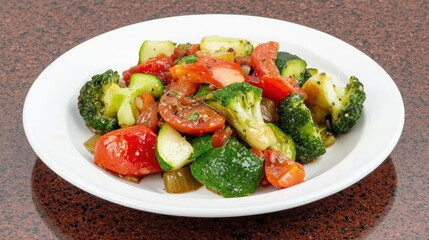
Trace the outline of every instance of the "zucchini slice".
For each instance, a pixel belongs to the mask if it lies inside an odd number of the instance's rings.
[[[145,40],[141,46],[139,53],[139,63],[142,63],[146,61],[151,58],[156,57],[161,53],[166,55],[167,56],[171,56],[173,53],[175,49],[176,45],[177,44],[171,41],[163,41]]]
[[[133,99],[143,93],[149,93],[156,99],[160,97],[163,94],[164,90],[164,85],[161,80],[157,77],[153,75],[149,74],[137,73],[135,73],[131,75],[130,82],[128,86],[132,91],[132,95],[131,98]]]
[[[171,127],[168,123],[164,123],[159,131],[157,139],[156,148],[156,155],[161,168],[165,171],[170,171],[178,169],[188,164],[193,161],[190,157],[194,150],[192,146],[178,131]]]
[[[202,39],[200,43],[200,47],[201,51],[214,53],[221,52],[228,52],[232,50],[235,52],[235,56],[247,56],[251,54],[253,50],[253,44],[247,40],[243,39],[235,38],[231,38],[216,36],[207,36]]]

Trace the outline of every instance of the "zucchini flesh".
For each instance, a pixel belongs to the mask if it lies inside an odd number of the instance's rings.
[[[133,99],[138,96],[142,94],[147,92],[151,94],[155,99],[159,98],[163,93],[165,88],[164,85],[161,80],[157,77],[153,75],[149,74],[137,73],[135,73],[131,75],[130,82],[128,86],[128,88],[132,89],[132,94],[131,99]]]
[[[216,36],[207,36],[202,39],[200,43],[200,47],[201,51],[214,53],[221,52],[231,52],[231,50],[235,52],[235,56],[248,56],[252,53],[253,49],[252,43],[247,40],[243,39],[235,38],[231,38]]]
[[[156,155],[161,168],[165,171],[170,171],[178,169],[188,164],[193,161],[190,157],[194,150],[192,146],[178,131],[171,127],[168,123],[164,123],[159,131],[157,139],[156,148]]]
[[[174,42],[168,41],[163,41],[145,40],[141,46],[139,53],[139,63],[143,63],[151,58],[156,57],[160,54],[163,54],[167,56],[171,56],[173,53],[175,49],[176,45]]]
[[[292,59],[294,60],[289,60],[284,67],[281,72],[281,75],[284,77],[289,77],[293,76],[295,79],[299,79],[302,78],[306,70],[306,66],[307,66],[306,62],[301,59]]]

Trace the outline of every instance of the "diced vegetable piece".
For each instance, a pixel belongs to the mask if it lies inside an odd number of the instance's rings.
[[[191,144],[194,150],[189,158],[192,160],[194,160],[201,155],[213,148],[212,143],[212,135],[208,134],[202,136],[196,137],[191,140]]]
[[[163,41],[145,40],[141,46],[139,53],[139,64],[144,62],[150,59],[151,58],[156,57],[160,54],[163,54],[167,56],[171,56],[173,53],[176,46],[176,44],[170,41]]]
[[[85,141],[84,145],[87,150],[91,153],[94,154],[94,151],[97,140],[101,137],[100,136],[99,134],[94,134],[93,136],[86,141]]]
[[[150,129],[144,126],[137,125],[131,127],[123,128],[112,131],[105,134],[99,138],[96,144],[94,154],[94,160],[96,164],[109,171],[122,175],[138,177],[144,176],[153,173],[157,173],[162,171],[159,165],[155,154],[156,134]]]
[[[327,127],[323,125],[318,125],[317,127],[322,138],[325,144],[325,146],[326,148],[331,146],[336,142],[336,138],[334,134],[330,131],[329,131]]]
[[[161,80],[163,84],[168,85],[171,81],[171,74],[169,69],[174,66],[174,62],[172,57],[161,54],[157,56],[135,66],[130,67],[129,69],[123,72],[123,79],[126,85],[128,85],[130,81],[131,75],[135,73],[140,73],[151,74],[157,76]]]
[[[266,98],[262,98],[261,103],[261,110],[264,121],[267,122],[277,123],[279,118],[277,113],[277,109],[274,101],[270,99]]]
[[[281,75],[285,77],[289,77],[293,76],[296,80],[303,78],[304,75],[306,70],[306,66],[307,66],[306,62],[300,59],[295,59],[288,61],[283,69],[282,68]]]
[[[296,80],[300,87],[301,86],[302,86],[307,79],[312,75],[306,71],[307,64],[304,60],[297,56],[287,52],[279,51],[277,54],[276,65],[279,70],[281,75],[284,77],[292,77]]]
[[[234,197],[243,197],[255,192],[263,175],[263,164],[264,162],[251,152],[243,145],[233,138],[229,139],[225,146],[218,148],[214,148],[199,156],[191,165],[191,171],[193,176],[200,182],[208,188],[218,193],[227,198]]]
[[[236,56],[247,56],[251,54],[253,50],[253,45],[249,41],[244,39],[234,38],[215,36],[206,36],[201,40],[200,47],[202,51],[211,52],[229,52],[234,51]]]
[[[223,60],[227,61],[234,62],[236,55],[234,51],[216,52],[211,52],[197,51],[196,54],[199,57],[208,57],[219,60]]]
[[[264,150],[265,157],[265,165],[264,167],[265,171],[265,175],[267,179],[274,187],[281,188],[285,188],[293,186],[300,183],[304,181],[305,173],[303,166],[299,163],[294,161],[283,155],[281,151],[277,150]]]
[[[195,63],[197,62],[198,58],[197,56],[191,55],[187,55],[189,56],[184,56],[179,59],[176,63],[176,65],[190,64]]]
[[[212,92],[212,89],[211,89],[209,84],[201,84],[198,91],[195,95],[195,97],[204,97],[211,92]]]
[[[164,185],[166,192],[171,193],[183,193],[197,190],[198,189],[203,185],[195,179],[192,175],[189,166],[185,166],[185,167],[175,170],[163,173],[163,179]]]
[[[131,97],[133,99],[137,96],[143,93],[147,92],[151,94],[154,98],[158,98],[163,94],[164,90],[164,85],[161,80],[157,77],[153,75],[149,74],[137,73],[135,73],[131,75],[129,86],[127,87],[133,90]]]
[[[272,129],[277,140],[277,143],[274,144],[269,147],[270,150],[278,150],[282,152],[285,156],[294,161],[295,161],[296,157],[296,153],[295,144],[290,136],[283,132],[280,128],[275,125],[271,123],[267,123],[268,126]]]
[[[224,87],[233,83],[238,82],[244,82],[245,78],[243,74],[240,66],[236,63],[228,61],[215,59],[208,57],[199,57],[197,62],[193,64],[180,65],[176,65],[170,69],[173,79],[178,79],[176,80],[197,83],[209,83],[217,86],[218,87]]]
[[[298,59],[302,60],[301,58],[296,55],[292,54],[288,52],[280,51],[278,51],[276,57],[275,63],[280,73],[286,66],[287,62],[291,60]]]
[[[164,171],[169,171],[178,169],[190,163],[193,160],[190,157],[193,151],[192,145],[177,131],[173,128],[167,123],[164,123],[161,128],[158,134],[156,146],[156,155],[159,163],[161,167]]]

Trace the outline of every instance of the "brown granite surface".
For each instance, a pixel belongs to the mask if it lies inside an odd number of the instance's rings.
[[[429,1],[284,1],[280,0],[246,1],[242,0],[194,1],[163,0],[151,1],[122,1],[106,0],[84,1],[26,1],[2,0],[0,4],[0,82],[1,86],[0,147],[0,239],[231,239],[429,239],[428,208],[429,190],[428,186],[429,154],[429,80],[427,72],[429,68]],[[27,91],[40,73],[52,61],[68,50],[82,42],[106,31],[137,22],[164,17],[200,13],[230,13],[263,16],[281,19],[301,24],[326,32],[344,40],[367,54],[380,64],[391,76],[401,91],[406,109],[406,118],[403,133],[396,147],[386,160],[374,171],[356,184],[334,195],[304,206],[279,212],[246,217],[204,219],[167,216],[138,211],[107,202],[91,195],[66,182],[48,168],[33,151],[26,139],[22,125],[22,108]]]

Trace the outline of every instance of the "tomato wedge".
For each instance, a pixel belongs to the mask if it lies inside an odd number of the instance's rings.
[[[302,90],[296,81],[292,78],[286,78],[279,75],[265,75],[261,77],[249,76],[246,80],[247,82],[253,85],[263,89],[263,96],[274,101],[277,107],[281,100],[288,96],[291,92],[302,94],[306,99],[307,94]]]
[[[184,133],[194,135],[202,135],[216,130],[222,127],[225,123],[225,117],[215,111],[209,107],[195,100],[191,100],[191,96],[198,90],[198,84],[187,82],[172,82],[165,93],[161,97],[158,106],[158,111],[162,118],[171,126],[178,131]]]
[[[173,79],[176,79],[180,81],[184,81],[196,83],[207,83],[215,85],[221,88],[235,82],[244,82],[245,78],[242,72],[240,65],[236,63],[229,61],[217,59],[205,56],[206,57],[199,57],[197,62],[193,64],[179,65],[174,66],[170,69]]]
[[[142,73],[151,74],[156,76],[166,85],[170,83],[171,79],[171,74],[169,70],[174,64],[173,58],[161,54],[156,57],[148,60],[147,61],[132,67],[129,69],[123,72],[123,78],[127,86],[129,84],[130,78],[133,73]]]
[[[304,181],[305,173],[304,169],[302,165],[290,159],[284,155],[281,151],[277,150],[264,150],[265,157],[265,174],[267,179],[274,187],[281,188],[285,188],[293,186],[300,183]]]
[[[94,156],[94,160],[96,164],[103,168],[120,175],[140,177],[153,173],[162,172],[162,170],[159,165],[155,154],[156,134],[150,129],[144,126],[136,125],[131,127],[123,128],[109,132],[100,137],[95,145]]]
[[[281,76],[275,62],[279,48],[279,43],[270,41],[270,42],[260,44],[256,47],[252,53],[251,57],[253,68],[255,75],[260,77],[266,75],[276,75]]]
[[[221,128],[214,131],[212,138],[212,145],[215,149],[216,148],[224,146],[225,143],[232,134],[233,133],[232,129],[228,126],[223,125],[225,126]]]
[[[275,42],[267,42],[259,45],[255,48],[251,56],[254,75],[246,78],[247,82],[263,89],[263,96],[272,100],[278,105],[281,100],[288,96],[292,92],[300,94],[307,98],[306,94],[300,87],[294,78],[288,78],[281,76],[275,62],[277,56],[277,52],[279,48],[279,44]]]

